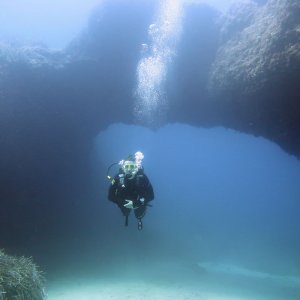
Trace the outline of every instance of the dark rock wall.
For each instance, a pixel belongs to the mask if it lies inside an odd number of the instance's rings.
[[[300,128],[299,124],[300,108],[300,97],[298,80],[300,72],[300,5],[299,1],[280,0],[282,1],[270,0],[266,5],[254,11],[248,25],[236,32],[228,39],[224,39],[218,50],[216,58],[212,66],[209,84],[211,95],[216,106],[220,106],[225,113],[226,125],[243,131],[262,136],[276,142],[287,151],[299,156],[300,146]],[[225,20],[224,27],[228,27]],[[238,16],[241,11],[237,10]]]
[[[0,214],[0,235],[5,248],[13,248],[17,245],[36,247],[36,241],[46,239],[45,244],[49,239],[49,235],[59,233],[60,236],[68,235],[71,227],[78,228],[78,221],[86,211],[87,207],[97,206],[95,211],[99,211],[99,178],[95,178],[91,164],[91,151],[93,147],[93,138],[110,124],[114,122],[130,123],[132,119],[132,91],[135,83],[136,67],[139,58],[140,46],[147,38],[147,29],[152,20],[155,7],[148,5],[146,11],[144,1],[114,1],[114,5],[109,5],[109,1],[105,2],[91,19],[89,28],[64,51],[58,52],[38,47],[22,47],[18,48],[2,45],[0,55],[0,125],[1,129],[0,144],[0,195],[2,207]],[[87,196],[90,200],[89,205],[84,202]],[[83,232],[86,224],[82,224],[81,228]]]

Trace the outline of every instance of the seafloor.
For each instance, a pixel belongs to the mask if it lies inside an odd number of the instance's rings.
[[[224,266],[204,269],[198,265],[186,265],[167,262],[158,264],[154,263],[145,265],[120,266],[119,271],[117,268],[106,274],[101,273],[82,276],[70,275],[59,276],[53,279],[48,282],[48,300],[117,300],[121,299],[140,300],[165,300],[169,299],[184,300],[288,300],[299,300],[300,288],[298,277],[280,276],[233,268],[229,265],[225,267]]]

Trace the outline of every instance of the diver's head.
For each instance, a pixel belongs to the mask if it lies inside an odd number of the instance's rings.
[[[130,177],[128,178],[133,178],[136,174],[137,173],[139,168],[135,162],[136,161],[130,160],[124,160],[122,164],[122,169],[125,174],[125,176]]]

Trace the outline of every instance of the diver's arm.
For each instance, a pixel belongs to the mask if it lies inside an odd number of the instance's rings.
[[[154,193],[152,185],[149,180],[147,176],[145,174],[144,176],[144,180],[143,187],[144,185],[143,192],[142,194],[141,192],[140,198],[144,198],[146,203],[153,200],[154,198]]]
[[[146,192],[146,197],[145,197],[147,202],[152,201],[154,198],[154,193],[153,188],[150,182],[149,181]]]

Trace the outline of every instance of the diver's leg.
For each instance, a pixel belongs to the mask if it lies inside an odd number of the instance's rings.
[[[118,205],[121,211],[124,216],[128,216],[130,213],[131,209],[129,209],[125,207],[122,205]]]
[[[122,205],[118,205],[122,213],[125,217],[125,225],[127,228],[128,224],[128,217],[130,213],[131,209],[129,209],[125,207]]]
[[[144,206],[141,206],[135,209],[134,210],[135,215],[137,219],[141,219],[145,216],[146,210],[146,206],[142,205]]]
[[[138,229],[141,230],[142,230],[143,226],[142,221],[142,219],[145,215],[146,211],[146,206],[141,206],[139,207],[134,210],[135,215],[138,220]]]

